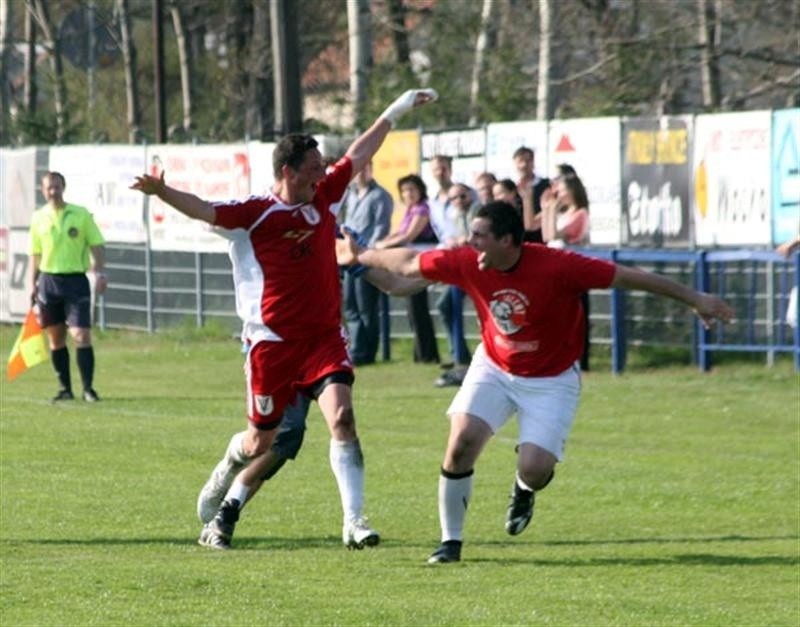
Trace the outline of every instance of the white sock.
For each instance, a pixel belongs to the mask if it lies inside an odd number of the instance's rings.
[[[346,521],[360,517],[362,513],[364,485],[364,466],[363,457],[359,441],[345,442],[338,441],[331,439],[330,444],[330,464],[339,488],[345,522]]]
[[[238,464],[247,464],[252,459],[244,453],[243,448],[244,439],[247,432],[243,431],[233,435],[226,451],[226,455],[229,459]]]
[[[239,505],[239,509],[241,509],[246,501],[251,487],[244,485],[238,478],[234,480],[225,497],[225,501],[231,502],[234,500],[238,501]]]
[[[521,479],[518,473],[516,475],[516,482],[519,487],[524,490],[531,492],[535,491]]]
[[[462,540],[465,517],[472,490],[472,471],[469,475],[456,478],[450,478],[441,473],[439,479],[438,498],[439,514],[442,537],[442,542],[450,540]]]

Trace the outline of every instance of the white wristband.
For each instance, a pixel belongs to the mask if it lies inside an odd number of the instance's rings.
[[[430,89],[408,90],[387,107],[380,117],[387,120],[393,126],[399,117],[414,108],[416,99],[418,94],[425,94],[430,96],[431,100],[436,100],[438,97],[437,91]]]

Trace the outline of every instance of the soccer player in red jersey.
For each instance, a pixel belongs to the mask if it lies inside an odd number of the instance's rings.
[[[243,322],[243,339],[251,346],[246,361],[248,430],[228,446],[228,455],[243,468],[231,484],[214,518],[204,526],[198,542],[212,548],[228,548],[239,513],[259,475],[260,463],[247,464],[268,451],[287,404],[298,390],[316,399],[331,433],[330,462],[339,487],[344,511],[343,543],[351,549],[377,545],[379,536],[362,517],[364,469],[351,401],[352,369],[341,324],[341,290],[335,252],[336,208],[353,176],[372,158],[399,116],[436,98],[435,90],[409,90],[392,103],[366,132],[355,140],[346,153],[327,173],[316,141],[310,135],[290,134],[279,141],[272,156],[276,183],[272,193],[239,201],[213,203],[166,185],[164,171],[160,176],[142,175],[130,187],[155,196],[187,216],[228,230],[238,313]]]
[[[580,389],[580,372],[577,363],[583,349],[583,319],[580,294],[596,287],[642,290],[672,298],[690,305],[706,324],[714,319],[730,321],[734,312],[720,297],[695,291],[663,276],[566,251],[523,242],[523,222],[515,208],[504,202],[492,202],[480,208],[472,221],[468,246],[422,252],[409,248],[360,250],[352,240],[338,249],[340,264],[359,263],[412,278],[419,277],[458,286],[473,300],[480,323],[482,343],[475,352],[462,385],[448,409],[452,425],[439,479],[439,508],[442,543],[429,559],[429,564],[460,561],[463,526],[471,492],[474,464],[491,436],[516,413],[519,426],[517,470],[505,524],[506,531],[513,536],[523,531],[533,516],[534,493],[547,485],[562,454],[577,408]]]

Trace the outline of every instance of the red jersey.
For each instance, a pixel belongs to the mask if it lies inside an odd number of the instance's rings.
[[[515,375],[530,377],[554,376],[564,371],[578,359],[583,349],[584,323],[580,295],[593,288],[608,288],[614,278],[615,264],[568,251],[553,249],[540,244],[522,244],[522,254],[517,264],[507,272],[478,269],[478,252],[466,246],[455,249],[426,251],[420,255],[420,269],[426,279],[452,284],[462,289],[473,301],[480,323],[483,346],[490,358],[502,369]]]
[[[341,326],[341,290],[335,252],[336,209],[352,177],[352,163],[348,157],[342,157],[317,185],[311,203],[288,205],[275,195],[251,196],[245,200],[213,203],[216,210],[214,225],[231,231],[224,235],[230,239],[229,253],[233,266],[237,312],[244,323],[243,336],[253,342],[264,340],[278,341],[312,337]]]

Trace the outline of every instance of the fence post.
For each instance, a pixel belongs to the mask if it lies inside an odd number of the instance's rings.
[[[612,373],[619,374],[625,369],[626,355],[625,316],[625,295],[623,290],[615,288],[611,290],[611,341]],[[616,249],[611,252],[611,259],[613,263],[617,263],[619,251]]]
[[[705,372],[711,369],[711,359],[710,352],[706,347],[708,343],[709,332],[704,326],[700,319],[696,318],[695,322],[697,345],[698,363],[701,370]],[[700,251],[697,256],[696,273],[695,277],[697,290],[703,292],[709,292],[710,282],[708,264],[705,251]]]
[[[385,292],[380,292],[380,329],[382,348],[382,357],[383,361],[388,361],[391,359],[390,334],[391,323],[390,316],[390,308],[389,297]]]
[[[800,372],[800,306],[797,306],[795,313],[795,318],[793,328],[794,360],[795,370]],[[800,301],[800,251],[794,254],[794,289],[798,291],[797,297]]]
[[[204,322],[202,298],[203,297],[202,264],[202,253],[195,251],[194,255],[195,259],[195,287],[196,309],[196,326],[199,328],[203,327]]]

